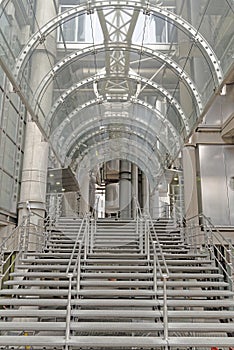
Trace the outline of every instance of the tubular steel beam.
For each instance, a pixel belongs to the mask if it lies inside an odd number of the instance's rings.
[[[188,123],[188,119],[185,114],[181,106],[177,100],[173,96],[173,95],[164,88],[155,82],[147,78],[142,77],[142,76],[131,73],[128,74],[128,79],[148,85],[149,86],[160,92],[163,96],[167,98],[169,102],[176,110],[180,116],[183,121],[186,131],[187,135],[189,135],[191,126],[190,127]],[[46,127],[51,125],[55,115],[60,106],[66,103],[66,99],[75,92],[87,84],[95,82],[96,83],[104,79],[110,79],[110,77],[106,77],[104,73],[101,73],[85,79],[76,83],[66,90],[55,102],[46,120]]]
[[[130,45],[122,43],[120,48],[119,43],[113,44],[100,44],[86,48],[80,50],[72,53],[64,58],[55,65],[42,80],[34,96],[34,107],[36,110],[36,105],[39,105],[41,99],[47,87],[57,74],[59,73],[60,69],[64,69],[68,65],[74,61],[82,58],[90,54],[94,53],[102,52],[118,50],[125,51],[131,51],[145,55],[158,60],[168,65],[184,83],[191,92],[195,99],[200,113],[201,113],[203,108],[200,94],[194,83],[191,79],[178,64],[169,57],[162,53],[149,48],[142,48],[142,46],[134,44]]]
[[[135,98],[134,103],[142,106],[151,111],[156,117],[158,119],[165,125],[165,127],[169,129],[175,140],[179,151],[182,145],[182,140],[180,136],[170,122],[157,110],[151,105],[145,102]],[[89,101],[75,109],[69,114],[57,128],[53,134],[52,136],[52,140],[60,140],[64,129],[68,124],[72,122],[73,118],[80,112],[84,110],[85,108],[89,107],[98,103],[97,99],[94,99]]]
[[[63,153],[60,155],[65,156],[70,153],[72,148],[74,148],[75,143],[77,147],[85,142],[82,135],[86,133],[89,129],[91,134],[91,130],[100,125],[100,121],[97,117],[96,120],[93,119],[78,126],[71,135],[67,138],[65,143],[62,146]],[[169,149],[163,144],[159,137],[154,135],[155,134],[151,126],[147,129],[145,128],[148,126],[147,123],[143,123],[136,120],[134,120],[134,130],[137,129],[141,130],[141,134],[145,137],[147,133],[153,141],[153,143],[148,141],[151,145],[152,149],[155,145],[155,138],[159,142],[161,146],[166,152],[170,153]],[[102,122],[103,129],[109,127],[110,124],[113,125],[121,123],[122,126],[130,129],[132,126],[131,121],[124,116],[120,117],[114,114],[113,116],[105,118]],[[157,152],[161,153],[160,152],[156,146]],[[78,136],[79,138],[79,143],[78,140]],[[146,137],[149,138],[149,136]],[[77,134],[77,139],[76,137]]]
[[[195,27],[194,27],[188,22],[180,16],[160,6],[151,4],[147,1],[134,1],[130,0],[126,2],[122,0],[114,0],[110,1],[92,1],[87,4],[79,5],[60,14],[54,18],[49,22],[40,28],[40,30],[33,35],[21,52],[16,62],[14,75],[19,78],[19,74],[26,62],[27,58],[34,49],[45,41],[47,36],[61,24],[77,16],[93,13],[95,11],[113,9],[130,9],[137,10],[147,15],[151,14],[163,18],[167,21],[171,22],[192,38],[194,42],[201,50],[210,63],[211,69],[215,74],[215,78],[218,84],[221,84],[223,79],[223,72],[217,56],[211,46]]]

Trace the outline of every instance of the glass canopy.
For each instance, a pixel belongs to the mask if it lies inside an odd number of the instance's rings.
[[[18,0],[2,0],[0,4],[1,42],[1,59],[2,65],[13,83],[21,91],[21,96],[29,108],[30,113],[55,151],[62,163],[75,167],[96,165],[104,161],[124,157],[141,166],[151,179],[155,179],[166,165],[174,160],[200,120],[213,94],[221,91],[227,73],[233,63],[234,52],[234,9],[233,0],[179,0],[125,1],[121,0],[105,1],[66,0],[48,1],[43,8],[40,1]],[[12,11],[12,2],[17,7],[20,11]]]

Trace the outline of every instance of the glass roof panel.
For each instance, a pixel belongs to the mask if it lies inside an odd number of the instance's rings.
[[[104,118],[117,118],[122,122],[125,111],[129,126],[139,122],[145,130],[145,139],[150,145],[153,131],[164,155],[168,151],[173,158],[182,145],[181,139],[186,140],[198,121],[206,104],[222,82],[223,76],[234,62],[234,3],[230,0],[186,0],[165,0],[161,1],[131,0],[96,1],[58,0],[58,7],[53,1],[44,3],[25,0],[2,0],[0,4],[0,22],[1,60],[2,66],[13,84],[16,92],[20,91],[28,105],[32,107],[30,112],[46,135],[60,151],[62,156],[64,144],[69,152],[69,139],[73,133],[75,141],[87,136],[92,148],[96,137],[99,143],[101,135],[90,135],[97,129],[85,130],[85,123],[98,122],[102,126]],[[141,144],[143,139],[133,133],[141,130],[132,128],[131,141],[136,140]],[[116,136],[119,132],[115,124],[110,131]],[[70,92],[75,84],[80,84],[77,90]],[[89,79],[95,75],[98,79]]]

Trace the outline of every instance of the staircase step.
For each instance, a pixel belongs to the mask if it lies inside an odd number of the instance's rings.
[[[156,318],[163,318],[163,311],[157,310],[117,310],[71,310],[71,317],[77,317],[81,319],[93,319],[97,318],[108,319],[112,319],[116,318],[119,319],[123,318],[130,319],[141,318],[139,319]],[[234,318],[234,311],[229,311],[224,310],[218,311],[204,311],[202,310],[198,312],[189,310],[175,311],[168,310],[168,318],[171,319],[189,319],[211,319],[213,320],[230,319]],[[66,309],[62,310],[55,310],[47,309],[49,310],[27,309],[18,309],[16,310],[0,310],[0,317],[11,318],[29,318],[66,318]]]
[[[151,308],[159,306],[163,308],[163,300],[159,299],[119,299],[115,298],[111,299],[87,299],[71,299],[71,305],[85,307],[97,307],[101,308],[112,307],[110,308],[119,307],[138,307]],[[61,299],[49,298],[45,299],[32,297],[34,298],[25,297],[27,298],[4,298],[0,299],[0,306],[25,306],[56,307],[67,307],[67,298]],[[203,307],[208,308],[225,308],[234,307],[234,299],[226,299],[202,300],[204,299],[192,300],[170,299],[167,301],[168,307],[188,307],[199,308]]]
[[[131,272],[123,273],[125,272],[111,272],[107,273],[99,271],[95,273],[85,272],[87,273],[81,273],[81,278],[107,278],[126,279],[130,279],[134,278],[141,279],[148,279],[153,277],[153,271],[147,273]],[[67,276],[65,272],[42,272],[44,271],[38,272],[32,272],[19,271],[11,273],[10,272],[10,276],[15,277],[21,277],[32,278],[30,277],[39,278],[49,278],[47,277],[56,278],[66,278]],[[223,274],[211,274],[203,273],[199,274],[179,273],[174,273],[170,275],[170,280],[177,279],[200,279],[198,280],[205,279],[219,279],[223,278]],[[160,274],[158,272],[157,277],[160,278]]]
[[[88,297],[135,297],[155,297],[155,293],[151,290],[143,289],[121,290],[122,289],[105,289],[101,290],[91,289],[90,290],[86,289],[87,290],[79,290],[78,295]],[[214,297],[233,297],[234,292],[226,290],[207,290],[193,289],[191,290],[186,289],[182,290],[168,290],[167,293],[168,297],[190,297],[190,298],[194,297],[205,298],[203,299]],[[43,289],[37,288],[29,289],[31,288],[25,289],[15,288],[13,289],[4,289],[0,290],[0,295],[6,296],[7,295],[42,296],[68,296],[68,289]],[[164,291],[158,290],[156,296],[162,297]],[[76,291],[72,290],[72,295],[77,295]]]
[[[79,285],[86,287],[92,287],[101,288],[105,287],[120,288],[146,288],[153,287],[153,281],[145,281],[147,280],[141,281],[137,280],[137,281],[133,280],[127,281],[117,281],[95,280],[81,280]],[[69,283],[68,279],[66,280],[35,280],[32,279],[28,280],[12,280],[4,282],[4,285],[11,286],[15,285],[22,286],[33,286],[56,287],[62,287],[60,288],[68,287]],[[195,281],[172,281],[168,280],[167,283],[167,288],[171,287],[172,288],[218,288],[227,287],[230,285],[225,282],[200,281],[199,284]],[[163,287],[163,281],[157,279],[157,287]],[[72,281],[72,285],[76,286],[76,281]]]
[[[163,331],[163,324],[155,322],[110,322],[106,323],[96,322],[71,322],[70,326],[72,331],[89,332],[138,332],[136,333],[150,332]],[[31,322],[0,322],[0,331],[64,331],[66,328],[66,322]],[[168,328],[169,332],[181,332],[181,328],[184,332],[217,332],[217,324],[213,323],[200,323],[174,322],[168,324]],[[234,332],[234,324],[220,323],[219,322],[218,329],[219,332]]]
[[[32,346],[50,346],[51,348],[57,346],[79,346],[79,348],[95,347],[95,349],[104,348],[108,349],[122,347],[139,349],[146,348],[152,348],[164,346],[175,347],[181,346],[188,347],[194,346],[199,348],[212,347],[214,344],[219,347],[228,347],[233,346],[233,338],[213,337],[208,338],[206,337],[171,337],[167,340],[155,337],[123,336],[110,336],[106,337],[100,336],[71,336],[69,340],[66,342],[64,335],[62,336],[36,336],[38,337],[30,336],[4,336],[0,337],[0,346],[28,346],[29,343]]]

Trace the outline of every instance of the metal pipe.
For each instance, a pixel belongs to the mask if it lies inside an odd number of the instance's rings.
[[[87,226],[87,217],[85,216],[82,220],[79,231],[78,232],[74,246],[72,251],[71,256],[69,260],[68,265],[66,270],[66,274],[68,274],[72,263],[72,261],[74,257],[75,252],[77,248],[78,241],[81,235],[81,234],[84,224],[85,221]],[[82,240],[83,242],[84,234],[83,236]]]
[[[163,275],[163,301],[164,299],[163,308],[163,314],[164,332],[164,338],[167,342],[168,340],[168,314],[167,297],[167,281],[168,277],[167,275]]]
[[[140,219],[140,228],[139,232],[140,236],[140,248],[142,253],[144,252],[143,241],[143,221],[141,217]]]
[[[80,287],[81,271],[81,262],[80,253],[77,260],[77,284],[76,288],[77,290],[77,298],[78,296],[78,292],[80,291]]]
[[[93,253],[94,237],[95,224],[95,220],[93,219],[91,219],[91,231],[90,246],[90,254]]]
[[[68,350],[68,345],[67,343],[70,339],[70,332],[71,314],[71,304],[72,286],[72,282],[73,274],[68,273],[67,276],[69,280],[68,298],[67,303],[66,321],[66,325],[65,340],[66,344],[65,346],[65,350]]]
[[[156,246],[155,248],[156,243],[154,241],[153,243],[154,259],[153,271],[153,275],[154,289],[155,297],[156,299],[157,287],[157,268],[156,253],[155,255],[156,251]]]
[[[88,243],[89,239],[89,222],[87,221],[86,223],[84,235],[85,235],[84,246],[84,258],[86,261],[88,252],[89,241]]]

